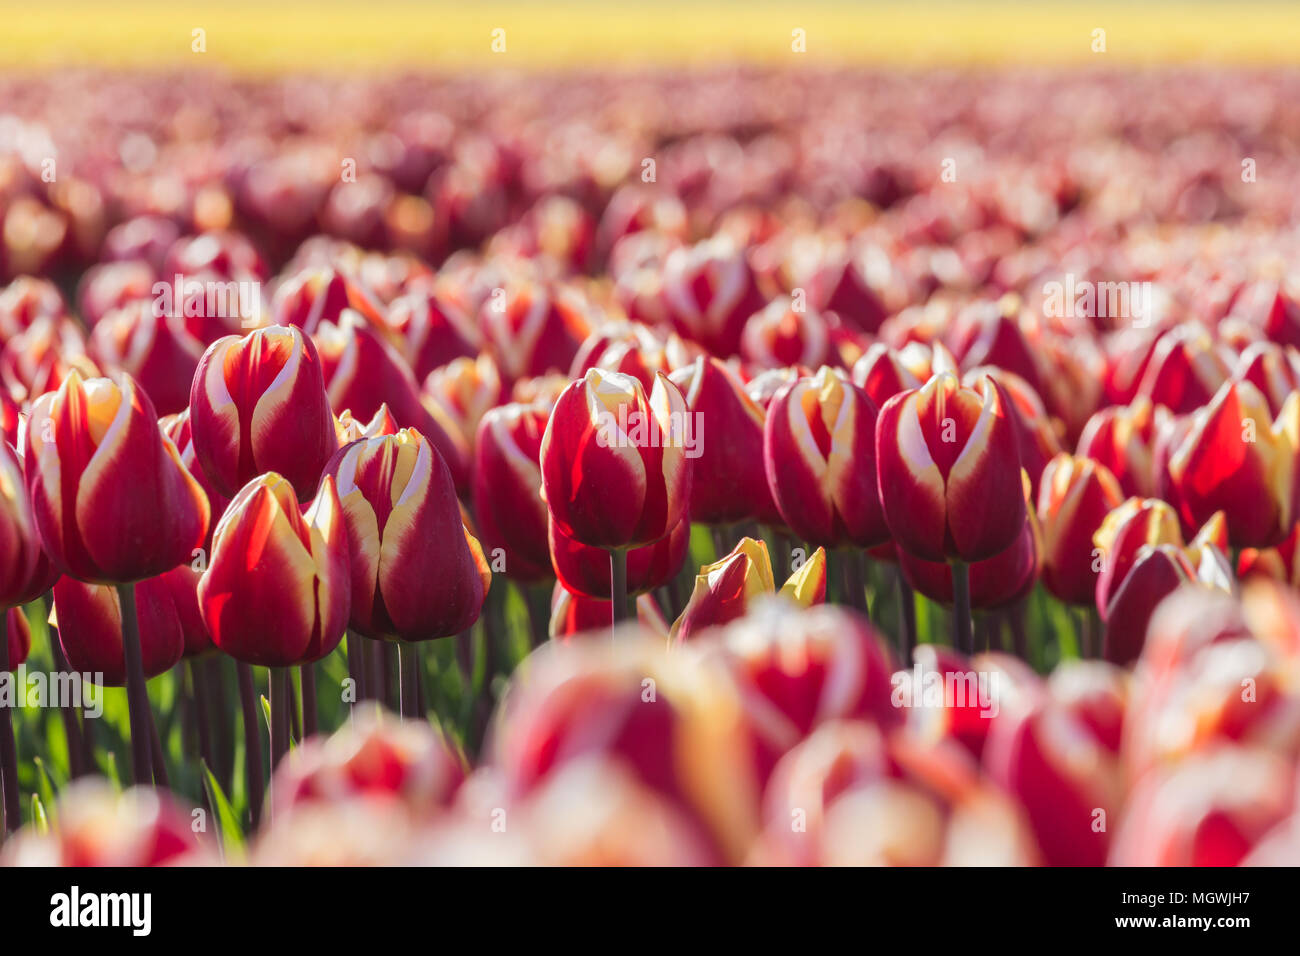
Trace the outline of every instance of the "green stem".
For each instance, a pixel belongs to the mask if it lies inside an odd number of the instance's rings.
[[[951,564],[953,591],[953,646],[967,656],[972,656],[974,652],[970,597],[969,564],[958,561]]]
[[[3,791],[3,805],[4,833],[13,833],[20,824],[20,799],[15,741],[12,720],[12,708],[0,702],[0,787]],[[7,610],[0,610],[0,677],[10,670],[8,647]]]
[[[422,720],[418,699],[419,668],[420,664],[419,645],[415,643],[402,643],[398,648],[400,675],[400,706],[402,719]]]
[[[154,779],[151,757],[151,739],[149,705],[143,667],[134,584],[120,584],[116,586],[121,608],[122,630],[134,779],[137,785],[151,785]]]
[[[613,608],[613,621],[615,626],[625,621],[632,620],[634,616],[630,609],[628,594],[627,569],[627,551],[623,549],[610,549],[611,563],[611,592]]]

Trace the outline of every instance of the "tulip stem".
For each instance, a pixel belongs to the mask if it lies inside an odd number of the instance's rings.
[[[123,642],[134,779],[137,785],[150,785],[154,780],[151,758],[151,736],[148,698],[143,668],[134,583],[116,585],[121,609]]]
[[[263,777],[263,762],[256,694],[251,666],[241,661],[236,661],[245,741],[246,775],[245,784],[250,811],[252,827],[257,828],[260,822],[264,788]]]
[[[213,758],[212,735],[210,719],[210,706],[208,689],[201,677],[198,663],[191,660],[187,666],[191,689],[191,696],[194,708],[199,754],[206,766],[216,772],[216,765]]]
[[[89,756],[74,706],[58,706],[68,744],[70,777],[75,779],[85,774],[88,766],[93,766],[93,757]],[[62,651],[59,641],[57,628],[49,626],[49,640],[56,670],[61,674],[70,674],[71,670]],[[48,620],[51,597],[48,593],[41,606]]]
[[[291,712],[293,703],[291,672],[287,667],[270,668],[270,681],[272,728],[272,769],[273,773],[290,749]]]
[[[353,701],[350,708],[355,710],[356,704],[365,699],[367,695],[365,675],[365,663],[364,652],[360,645],[361,638],[354,631],[350,630],[346,632],[346,650],[349,675],[353,682]]]
[[[916,639],[916,612],[914,592],[900,567],[895,567],[899,617],[899,653],[905,667],[910,667]]]
[[[20,800],[16,751],[12,720],[12,708],[0,702],[0,788],[3,792],[4,833],[12,833],[18,828],[20,821]],[[8,647],[7,610],[0,610],[0,675],[6,675],[10,668]]]
[[[951,564],[953,592],[953,635],[954,647],[968,656],[974,654],[970,598],[969,565],[964,562],[958,561]]]
[[[419,708],[418,693],[420,658],[418,643],[403,643],[397,649],[399,658],[400,680],[400,711],[403,719],[420,720],[423,716]]]
[[[610,549],[611,563],[611,594],[613,609],[613,623],[616,628],[619,623],[632,619],[634,615],[630,612],[628,597],[627,566],[627,551],[623,549]]]
[[[146,707],[145,711],[148,721],[149,736],[151,759],[155,785],[165,788],[170,786],[165,763],[165,759],[156,720],[150,708]]]
[[[314,663],[307,663],[300,666],[302,721],[303,738],[315,736],[318,730],[316,676]]]

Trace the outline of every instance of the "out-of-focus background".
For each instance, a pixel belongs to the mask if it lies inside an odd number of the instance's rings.
[[[905,3],[841,0],[786,3],[738,0],[662,0],[640,4],[604,3],[593,0],[514,0],[475,4],[393,0],[361,2],[233,0],[219,4],[144,0],[21,3],[0,1],[0,68],[98,64],[135,67],[186,65],[201,54],[210,64],[255,71],[421,68],[500,65],[504,55],[492,49],[492,30],[506,30],[504,59],[515,65],[542,66],[704,62],[712,65],[731,59],[771,62],[790,59],[793,29],[805,30],[809,63],[965,64],[1126,62],[1139,63],[1192,59],[1225,62],[1294,63],[1300,27],[1300,4],[1254,0],[1238,2],[965,2],[933,0]],[[206,51],[199,55],[192,50],[194,29],[206,31]],[[1105,53],[1095,52],[1093,30],[1105,30]]]

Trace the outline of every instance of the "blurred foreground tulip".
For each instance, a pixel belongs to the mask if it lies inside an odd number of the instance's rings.
[[[34,826],[22,833],[0,855],[0,866],[77,867],[123,867],[200,865],[216,863],[217,851],[206,838],[194,834],[191,816],[164,791],[140,786],[120,792],[103,777],[91,777],[76,782],[62,792],[56,809],[58,826],[45,833]]]

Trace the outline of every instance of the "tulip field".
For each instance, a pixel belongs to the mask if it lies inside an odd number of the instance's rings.
[[[615,48],[567,69],[531,52],[512,68],[314,68],[268,69],[275,45],[224,52],[221,69],[101,62],[0,72],[0,866],[1300,866],[1300,73],[1285,65],[1084,63],[1003,68],[992,51],[963,67],[817,61],[817,33],[780,23],[776,54],[666,66],[618,65]],[[473,23],[488,57],[557,33],[532,10],[529,30]],[[220,18],[177,43],[223,50]],[[16,14],[15,35],[37,43],[39,22]]]

